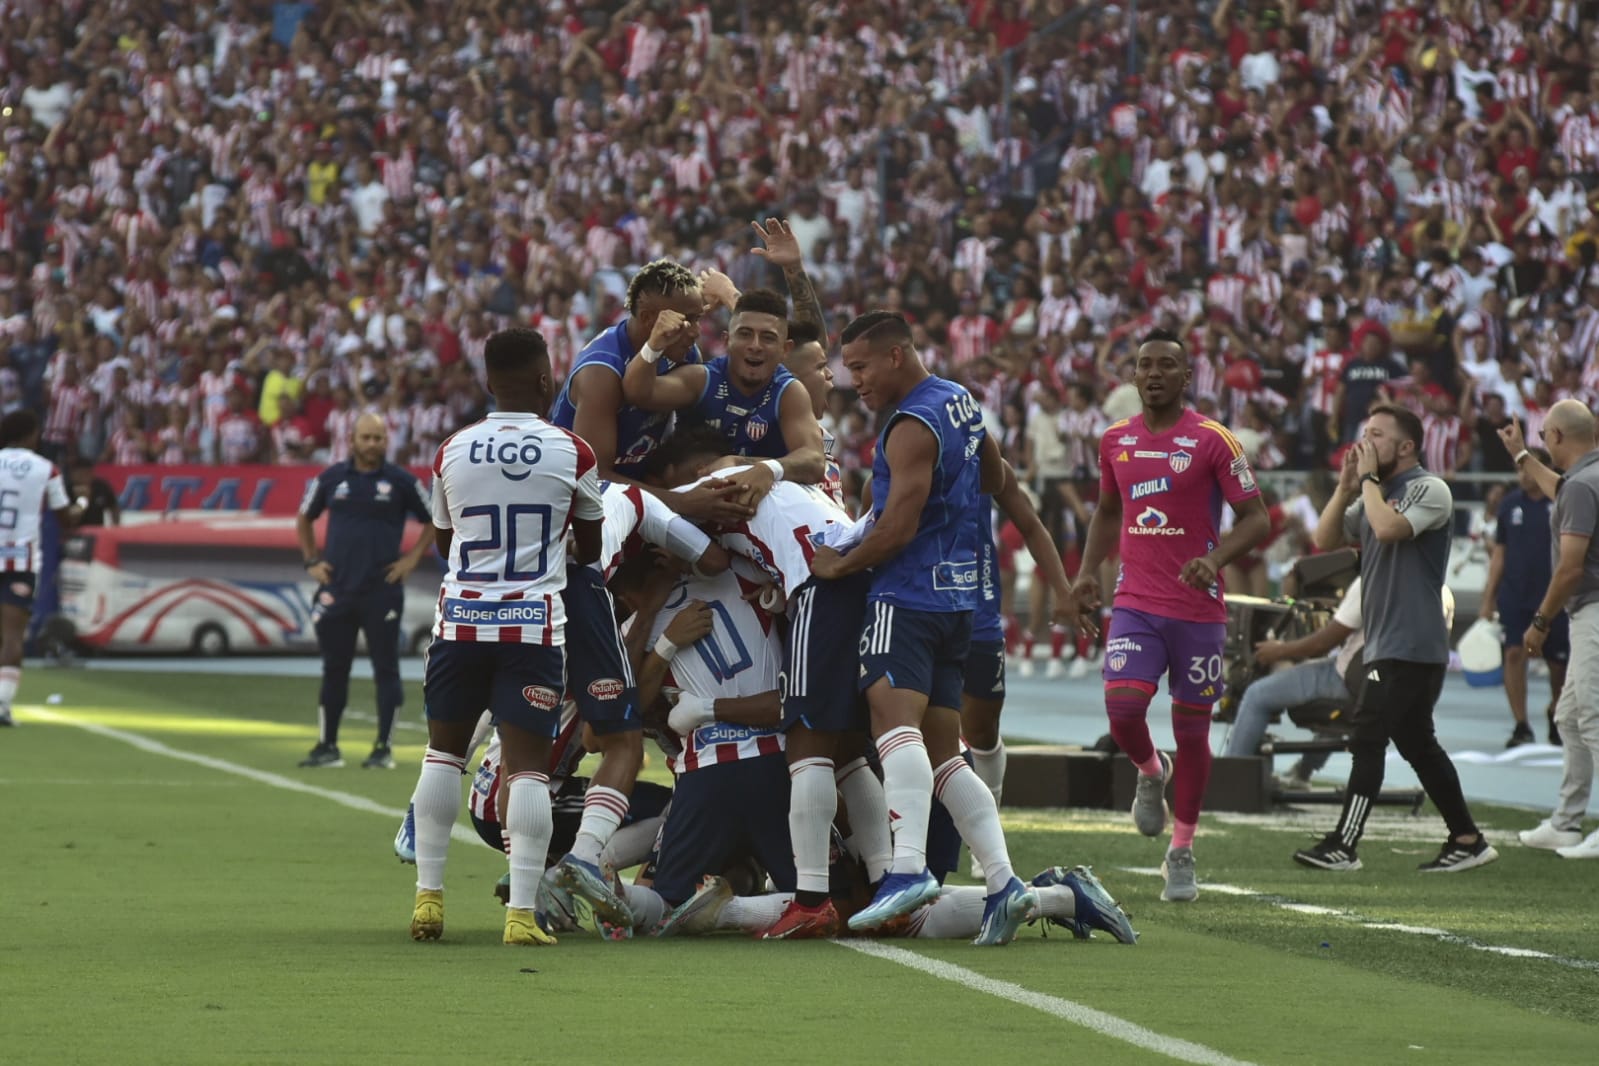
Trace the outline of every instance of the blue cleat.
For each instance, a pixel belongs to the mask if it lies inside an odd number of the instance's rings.
[[[972,942],[979,946],[998,946],[1010,943],[1023,923],[1037,917],[1037,895],[1014,876],[1003,889],[986,897],[983,917],[979,934]]]
[[[1071,923],[1074,935],[1081,939],[1089,939],[1092,928],[1106,931],[1121,943],[1134,944],[1138,935],[1131,925],[1128,917],[1088,867],[1079,865],[1065,874],[1061,882],[1071,888],[1075,901],[1075,920]]]
[[[408,809],[400,827],[394,839],[393,845],[394,853],[402,863],[414,865],[416,861],[415,843],[416,839],[414,811],[414,805],[408,805]]]
[[[632,912],[623,899],[619,885],[598,866],[580,859],[569,853],[560,859],[553,871],[555,882],[570,893],[572,897],[584,900],[592,909],[595,920],[602,933],[610,939],[628,939],[631,935],[633,920]]]
[[[1053,866],[1037,874],[1027,883],[1034,888],[1046,888],[1067,885],[1068,868],[1061,866]],[[1071,932],[1074,938],[1085,940],[1089,938],[1089,932],[1075,921],[1056,917],[1044,916],[1040,919],[1050,924],[1064,928]]]
[[[869,930],[883,925],[895,918],[911,913],[939,896],[942,888],[931,873],[925,869],[919,874],[887,874],[880,883],[871,903],[848,920],[848,927],[854,931]]]

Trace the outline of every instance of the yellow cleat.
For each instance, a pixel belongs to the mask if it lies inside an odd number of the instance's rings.
[[[517,909],[508,907],[505,912],[505,927],[503,940],[506,945],[521,946],[545,946],[557,944],[556,938],[544,930],[532,909]]]
[[[443,890],[417,890],[410,932],[413,939],[419,941],[438,940],[443,935]]]

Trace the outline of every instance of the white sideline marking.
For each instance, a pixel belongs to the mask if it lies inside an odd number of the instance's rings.
[[[962,967],[880,942],[853,939],[833,941],[838,945],[868,956],[883,959],[952,983],[1017,1004],[1035,1009],[1096,1033],[1182,1062],[1212,1066],[1253,1066],[1245,1060],[1236,1059],[1207,1046],[1158,1033],[1111,1014],[1062,998],[1037,992],[1011,982],[990,978]]]
[[[219,781],[195,781],[148,779],[47,779],[0,778],[0,786],[32,786],[47,785],[51,788],[66,787],[91,787],[106,786],[124,788],[130,787],[217,788],[243,787],[243,782]]]
[[[54,724],[71,726],[105,738],[116,740],[151,754],[167,757],[247,779],[272,787],[322,798],[351,809],[401,819],[406,815],[404,810],[387,807],[363,796],[315,786],[292,778],[229,761],[173,747],[137,734],[92,722],[79,720],[36,706],[21,708],[31,717]],[[452,839],[483,845],[482,840],[474,830],[458,823],[451,828]]]
[[[1599,961],[1562,956],[1534,949],[1487,944],[1465,935],[1438,928],[1375,920],[1351,911],[1299,902],[1283,897],[1238,886],[1208,882],[1201,883],[1205,892],[1253,899],[1290,912],[1333,919],[1376,931],[1389,931],[1426,937],[1473,950],[1508,957],[1548,961],[1566,968],[1599,972]],[[1122,871],[1131,874],[1160,877],[1159,868],[1139,867],[1120,867]]]

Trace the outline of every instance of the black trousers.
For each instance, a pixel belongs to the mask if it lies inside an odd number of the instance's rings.
[[[1353,848],[1362,833],[1372,802],[1383,784],[1386,750],[1390,741],[1414,770],[1426,794],[1442,815],[1453,838],[1478,832],[1463,795],[1455,766],[1435,737],[1434,712],[1446,675],[1446,665],[1386,659],[1366,663],[1354,715],[1350,746],[1353,762],[1339,831],[1345,843]]]

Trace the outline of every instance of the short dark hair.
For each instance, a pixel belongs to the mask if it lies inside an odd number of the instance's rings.
[[[1421,418],[1408,408],[1397,404],[1383,402],[1375,405],[1369,411],[1369,416],[1386,415],[1392,418],[1398,427],[1402,436],[1410,440],[1419,452],[1423,444],[1424,432]]]
[[[39,429],[39,419],[36,413],[28,409],[20,409],[4,415],[0,420],[0,447],[9,447],[19,445],[33,436]]]
[[[1175,346],[1186,355],[1186,346],[1175,332],[1162,328],[1155,328],[1145,334],[1139,343],[1139,347],[1152,343],[1168,343]]]
[[[636,313],[641,298],[648,295],[671,296],[694,291],[699,283],[691,271],[673,260],[662,258],[648,263],[633,276],[626,291],[625,307],[630,314]]]
[[[797,348],[813,342],[821,342],[822,337],[820,328],[813,322],[808,320],[790,320],[788,328],[788,336]]]
[[[548,350],[545,338],[536,330],[526,327],[517,326],[498,331],[489,337],[485,345],[484,353],[485,369],[494,375],[527,373],[548,365]]]
[[[679,465],[692,458],[708,456],[718,458],[733,454],[734,450],[730,441],[720,429],[703,423],[679,428],[648,455],[645,465],[645,471],[648,476],[656,476],[670,466]]]
[[[747,312],[770,315],[787,322],[788,314],[788,300],[771,289],[759,288],[741,294],[735,304],[732,311],[734,316]]]
[[[869,338],[887,340],[906,345],[911,341],[910,326],[902,314],[885,310],[873,310],[858,316],[846,326],[840,338],[840,344],[848,344]]]

